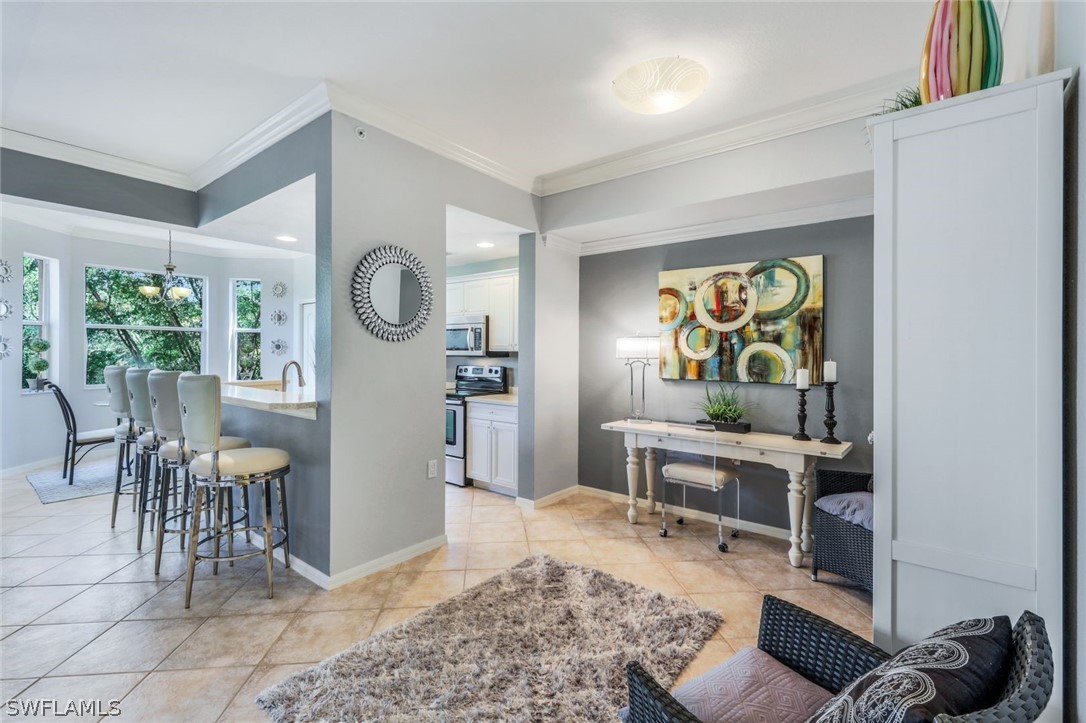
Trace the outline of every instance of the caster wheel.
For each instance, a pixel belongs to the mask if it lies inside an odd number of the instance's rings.
[[[659,536],[663,537],[667,537],[668,533],[666,529],[661,529],[659,532]]]
[[[729,552],[728,551],[728,544],[722,542],[718,544],[718,550],[723,553]]]
[[[685,521],[683,517],[679,517],[678,519],[677,517],[676,523],[680,525],[683,525]]]
[[[734,538],[738,538],[740,533],[739,534],[739,530],[733,530],[732,534],[731,532],[731,537]]]

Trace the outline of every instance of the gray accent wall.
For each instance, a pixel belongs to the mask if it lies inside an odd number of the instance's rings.
[[[519,236],[518,359],[522,359],[517,371],[518,407],[518,497],[535,500],[534,474],[535,466],[535,367],[536,350],[535,337],[536,234],[530,233]]]
[[[825,258],[825,342],[828,357],[838,361],[840,383],[836,390],[837,437],[854,442],[854,451],[834,468],[870,471],[873,452],[865,440],[872,427],[873,243],[872,217],[866,217],[582,257],[580,269],[579,484],[626,494],[625,450],[620,435],[600,430],[600,425],[629,414],[629,371],[615,355],[615,337],[656,332],[658,275],[660,271],[784,257],[823,254]],[[741,519],[779,528],[788,528],[786,473],[763,465],[745,464],[741,468],[742,494]],[[755,406],[749,417],[755,431],[793,434],[796,430],[796,392],[790,385],[739,384],[743,398]],[[693,420],[699,417],[695,404],[707,386],[703,382],[660,380],[654,366],[646,374],[647,416],[656,419]],[[824,392],[817,387],[808,396],[808,434],[823,435]],[[715,498],[692,489],[687,496],[691,507],[715,512]],[[735,503],[729,489],[724,514],[735,515]]]
[[[192,191],[13,150],[3,147],[0,151],[0,193],[8,195],[53,203],[192,227],[197,225],[197,194]]]

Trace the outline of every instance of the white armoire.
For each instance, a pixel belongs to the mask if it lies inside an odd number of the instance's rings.
[[[1064,92],[1072,73],[1063,71],[870,120],[875,173],[874,488],[875,493],[874,628],[876,644],[894,651],[952,622],[971,617],[1005,614],[1014,622],[1025,608],[1044,616],[1054,650],[1058,680],[1045,720],[1061,720],[1063,605],[1063,192]]]

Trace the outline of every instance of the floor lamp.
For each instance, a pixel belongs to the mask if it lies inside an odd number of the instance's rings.
[[[625,366],[629,367],[630,379],[630,416],[626,421],[630,422],[647,423],[652,420],[643,417],[645,410],[645,370],[652,360],[659,358],[659,337],[635,336],[633,337],[621,337],[616,339],[616,357],[625,360]],[[640,407],[635,404],[635,393],[634,366],[639,364],[641,368],[641,396]]]

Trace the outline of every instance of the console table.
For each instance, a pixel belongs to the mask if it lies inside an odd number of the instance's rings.
[[[711,456],[715,453],[718,457],[732,460],[762,463],[787,471],[789,478],[788,491],[791,547],[788,560],[795,568],[802,565],[804,553],[811,551],[811,525],[813,494],[806,494],[818,459],[843,459],[851,450],[853,445],[849,441],[835,445],[812,441],[797,441],[786,435],[762,433],[739,434],[702,430],[689,425],[660,422],[639,423],[616,421],[602,425],[603,430],[622,433],[627,451],[628,519],[632,525],[638,521],[637,496],[641,462],[639,450],[644,448],[648,512],[655,513],[656,449],[662,449]]]

